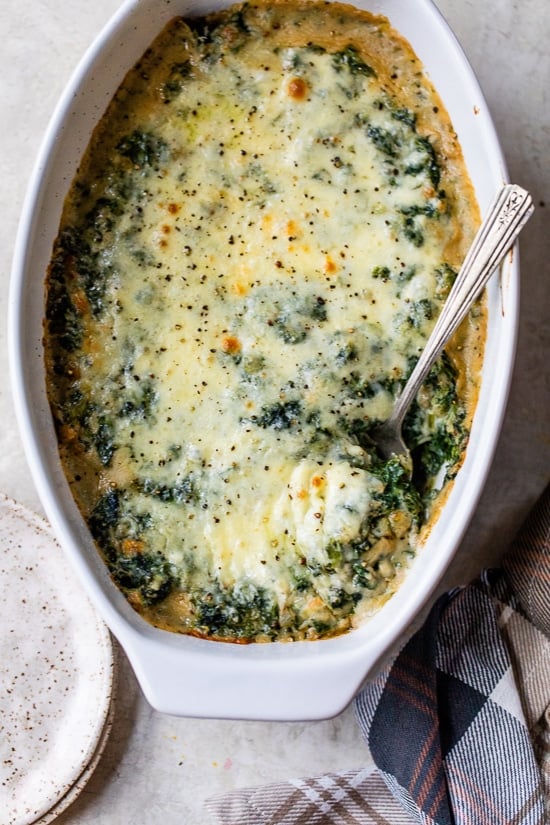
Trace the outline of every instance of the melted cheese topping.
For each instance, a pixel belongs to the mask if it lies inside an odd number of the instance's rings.
[[[172,21],[124,82],[94,136],[67,201],[49,275],[47,336],[50,395],[59,430],[62,456],[77,499],[115,579],[137,609],[156,625],[216,638],[250,640],[312,638],[342,632],[395,592],[426,517],[435,475],[443,462],[452,476],[463,451],[476,390],[482,311],[465,326],[458,342],[431,376],[410,418],[409,435],[423,457],[423,478],[410,485],[397,462],[383,463],[369,447],[368,428],[385,417],[422,348],[475,227],[477,212],[454,134],[440,102],[406,43],[381,19],[338,4],[278,3],[237,7],[205,21]]]

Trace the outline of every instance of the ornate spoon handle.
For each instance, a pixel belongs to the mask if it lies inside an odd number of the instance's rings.
[[[408,408],[434,362],[449,339],[459,326],[491,276],[515,240],[534,210],[530,194],[517,185],[507,184],[496,195],[464,261],[426,345],[390,417],[395,422],[401,423]]]

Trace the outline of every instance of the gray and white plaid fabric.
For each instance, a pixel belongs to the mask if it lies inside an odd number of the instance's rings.
[[[550,485],[541,497],[504,558],[502,569],[485,571],[471,585],[448,592],[436,602],[423,626],[405,643],[391,664],[359,694],[355,701],[358,721],[376,767],[325,775],[235,791],[207,800],[206,807],[223,825],[457,825],[541,825],[550,819]]]

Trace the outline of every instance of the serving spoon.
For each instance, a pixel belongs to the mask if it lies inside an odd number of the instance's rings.
[[[492,274],[500,264],[535,209],[530,194],[519,186],[507,183],[499,191],[492,202],[461,267],[435,325],[422,353],[396,402],[388,419],[370,430],[368,436],[384,459],[396,457],[408,473],[412,476],[412,460],[410,452],[402,437],[402,423],[409,407],[432,366],[448,341],[464,319]]]

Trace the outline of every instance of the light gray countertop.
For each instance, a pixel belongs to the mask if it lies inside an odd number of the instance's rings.
[[[550,196],[550,54],[550,10],[547,0],[453,0],[439,0],[438,6],[452,26],[478,76],[499,133],[512,180],[531,190],[537,210],[521,239],[521,311],[516,365],[503,429],[491,471],[473,520],[442,586],[468,581],[483,566],[496,564],[518,525],[550,477],[550,233],[547,219]],[[331,721],[307,723],[261,723],[178,719],[161,716],[146,705],[124,656],[120,654],[119,687],[113,731],[100,764],[78,801],[57,821],[73,825],[147,823],[202,825],[209,820],[200,806],[207,795],[238,786],[359,766],[370,761],[349,709]],[[6,333],[7,296],[12,249],[23,196],[40,141],[56,101],[82,53],[119,4],[118,0],[35,1],[3,0],[0,5],[0,297],[2,316],[0,333],[0,473],[0,490],[38,513],[43,512],[24,459],[9,391]]]

